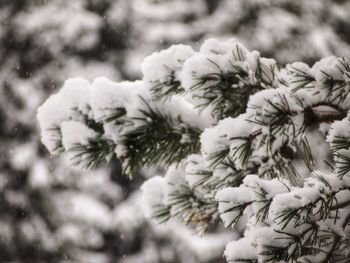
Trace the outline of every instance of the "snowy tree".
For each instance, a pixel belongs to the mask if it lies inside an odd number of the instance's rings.
[[[349,133],[349,90],[350,62],[347,58],[330,56],[322,59],[311,66],[301,62],[295,62],[281,68],[274,59],[262,57],[258,51],[250,51],[234,39],[223,41],[208,39],[197,52],[186,45],[176,45],[147,57],[142,64],[143,79],[135,82],[113,82],[104,77],[96,78],[92,83],[82,78],[68,79],[61,90],[46,101],[38,110],[42,142],[53,155],[66,154],[72,165],[82,168],[94,168],[116,156],[122,161],[123,173],[130,177],[142,167],[153,167],[159,165],[167,168],[165,175],[152,177],[142,185],[143,198],[147,208],[145,213],[160,223],[176,219],[194,228],[200,233],[206,232],[221,219],[225,227],[235,229],[236,240],[228,243],[225,252],[227,262],[347,262],[350,255],[350,190]]]

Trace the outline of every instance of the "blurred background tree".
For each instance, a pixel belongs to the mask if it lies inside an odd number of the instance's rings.
[[[92,172],[84,172],[68,168],[66,160],[50,158],[39,142],[39,134],[35,118],[36,108],[69,77],[80,76],[90,79],[102,75],[116,81],[123,79],[132,80],[140,77],[140,65],[144,56],[175,43],[184,43],[197,47],[205,39],[211,36],[226,38],[233,36],[250,48],[260,50],[264,56],[276,58],[282,65],[299,59],[311,63],[327,55],[350,56],[350,22],[348,18],[350,2],[342,0],[271,0],[267,1],[255,0],[161,0],[78,0],[74,1],[60,0],[2,0],[0,6],[0,188],[0,262],[122,262],[126,263],[147,262],[224,262],[222,256],[225,243],[230,239],[234,239],[234,233],[226,233],[221,229],[213,229],[201,239],[173,222],[161,227],[144,218],[138,189],[145,177],[153,176],[163,170],[142,171],[131,181],[121,176],[119,161],[113,160],[109,165]]]

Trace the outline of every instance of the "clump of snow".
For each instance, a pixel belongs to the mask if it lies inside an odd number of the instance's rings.
[[[160,210],[165,208],[164,199],[164,191],[166,182],[164,178],[159,176],[155,176],[148,180],[143,184],[141,188],[142,192],[142,196],[145,204],[144,208],[146,216],[151,217],[153,217]]]
[[[61,123],[62,142],[64,147],[67,151],[68,151],[78,145],[83,145],[88,144],[89,140],[97,136],[97,133],[93,130],[87,127],[87,126],[80,122],[74,121],[65,121]]]
[[[227,244],[224,255],[229,262],[240,261],[244,261],[255,260],[258,256],[258,252],[256,248],[255,246],[254,248],[254,240],[251,238],[242,238],[236,241],[233,241]]]
[[[91,86],[91,106],[94,113],[94,117],[98,120],[101,120],[113,114],[113,111],[119,108],[126,108],[126,105],[131,103],[131,99],[135,97],[136,93],[138,90],[138,85],[132,82],[126,82],[116,83],[104,77],[99,77],[94,80]]]
[[[90,96],[90,83],[82,78],[75,78],[65,81],[64,85],[60,92],[52,96],[42,105],[38,108],[37,116],[41,130],[41,140],[50,152],[54,153],[58,142],[62,140],[62,136],[60,132],[61,125],[63,121],[68,121],[71,117],[73,108],[85,113],[88,113],[88,108]]]
[[[182,68],[183,64],[187,59],[195,54],[195,53],[191,47],[184,45],[175,45],[167,49],[153,53],[153,54],[145,58],[142,64],[143,81],[147,86],[152,87],[158,84],[161,84],[165,86],[175,81],[179,81],[178,73]]]

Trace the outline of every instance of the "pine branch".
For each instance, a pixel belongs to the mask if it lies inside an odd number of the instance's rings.
[[[152,99],[156,101],[161,100],[165,100],[163,101],[169,100],[173,95],[183,93],[185,89],[180,85],[182,85],[180,81],[176,78],[174,70],[171,70],[165,66],[170,72],[165,82],[157,83],[150,89],[152,95]]]
[[[116,125],[120,125],[124,122],[120,119],[127,114],[126,109],[121,107],[117,107],[119,108],[112,109],[110,114],[108,114],[108,116],[102,118],[100,121],[106,123],[112,123]]]
[[[124,134],[120,142],[123,145],[127,146],[127,152],[126,156],[122,157],[123,160],[127,159],[127,164],[124,168],[124,172],[130,175],[136,170],[144,166],[150,167],[161,163],[168,165],[175,163],[178,163],[186,157],[191,154],[199,152],[199,136],[201,132],[198,128],[192,127],[188,124],[184,123],[180,117],[174,120],[172,116],[165,114],[154,108],[152,108],[148,102],[141,98],[147,108],[139,110],[141,117],[134,118],[134,120],[144,123]],[[190,140],[183,141],[183,135],[189,136]]]
[[[166,176],[172,183],[165,184],[158,205],[152,207],[153,217],[161,223],[175,217],[201,231],[205,231],[211,223],[215,222],[220,214],[226,225],[233,227],[239,222],[245,237],[241,243],[248,247],[249,256],[244,255],[245,251],[233,251],[230,262],[296,262],[300,260],[311,262],[316,257],[323,256],[323,262],[348,262],[350,242],[348,235],[350,198],[345,197],[350,191],[348,180],[350,169],[350,122],[347,116],[350,109],[348,101],[350,88],[350,63],[348,59],[331,57],[321,60],[311,68],[303,63],[295,63],[281,70],[274,60],[260,57],[258,52],[250,52],[236,42],[231,41],[215,49],[216,40],[209,40],[198,53],[187,47],[176,47],[176,56],[170,51],[149,59],[148,63],[152,70],[145,68],[143,82],[137,82],[129,97],[126,89],[112,89],[102,96],[72,100],[66,97],[66,92],[60,93],[40,109],[40,118],[44,134],[43,141],[53,153],[60,154],[65,151],[69,153],[73,163],[91,169],[110,159],[116,151],[123,164],[123,172],[131,176],[138,169],[157,165],[181,168],[191,160],[195,160],[189,170],[174,173]],[[333,172],[323,175],[314,172],[320,163],[317,145],[312,144],[315,140],[311,137],[318,126],[328,133],[325,140],[330,143],[335,162],[330,165]],[[182,95],[191,108],[200,109],[202,123],[194,125],[185,121],[186,111],[181,116],[172,112],[166,102],[173,102]],[[67,99],[70,103],[68,110],[51,117],[52,107],[63,104]],[[75,136],[68,137],[70,128],[75,131],[82,131],[82,138]],[[63,147],[63,143],[69,147],[71,140],[85,143],[76,144],[68,150]],[[257,237],[255,231],[272,234],[265,238]],[[134,103],[136,95],[141,97],[142,104]],[[260,256],[253,251],[257,248],[262,249]],[[143,94],[148,97],[151,93],[150,102],[143,99]],[[162,71],[155,75],[154,67],[158,67]],[[162,68],[167,58],[172,61]],[[98,109],[93,102],[98,97]],[[326,123],[333,124],[328,131]],[[101,101],[107,103],[106,107],[101,106]],[[343,229],[344,234],[334,233]]]
[[[105,162],[110,160],[114,155],[114,151],[116,146],[113,141],[108,139],[98,138],[90,138],[86,144],[76,144],[67,151],[73,153],[71,160],[74,165],[78,165],[82,168],[87,169],[93,169],[97,167],[101,164]]]

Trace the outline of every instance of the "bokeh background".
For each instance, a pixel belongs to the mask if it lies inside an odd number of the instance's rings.
[[[40,143],[37,122],[35,116],[37,107],[51,94],[57,92],[64,80],[70,77],[81,76],[90,80],[102,75],[115,81],[141,79],[140,67],[144,56],[177,43],[186,43],[197,49],[204,39],[211,37],[225,38],[234,37],[251,49],[257,49],[265,56],[275,58],[281,65],[300,60],[311,64],[323,57],[331,55],[350,57],[350,1],[345,0],[125,0],[0,0],[0,262],[22,263],[116,263],[176,263],[225,262],[222,256],[225,242],[234,238],[234,233],[220,228],[215,228],[200,238],[190,230],[174,222],[159,226],[143,216],[139,188],[145,178],[162,172],[161,166],[138,172],[131,181],[120,174],[120,165],[117,160],[94,171],[83,171],[70,167],[64,158],[52,158]]]

